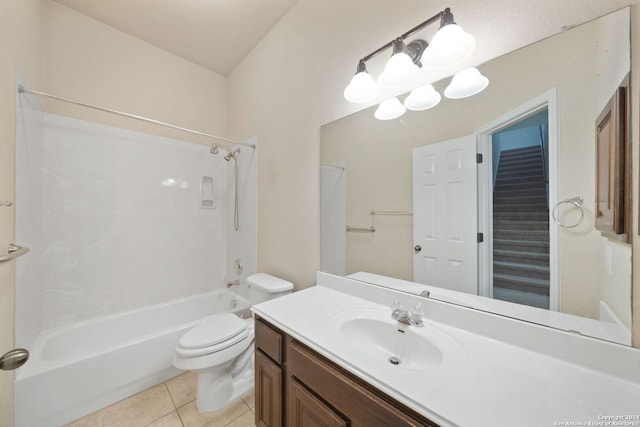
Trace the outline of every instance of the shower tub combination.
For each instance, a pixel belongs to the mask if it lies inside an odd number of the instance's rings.
[[[17,372],[15,384],[15,421],[17,427],[30,427],[60,425],[67,423],[182,373],[173,366],[173,352],[179,338],[189,329],[207,320],[213,315],[224,312],[233,312],[242,317],[248,316],[250,304],[248,300],[228,290],[218,290],[151,306],[89,320],[66,326],[43,331],[38,337],[32,349],[29,361]]]

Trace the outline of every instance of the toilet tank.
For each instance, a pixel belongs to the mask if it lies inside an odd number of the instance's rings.
[[[293,289],[293,284],[290,282],[268,274],[262,273],[256,273],[246,278],[249,288],[249,298],[252,305],[285,295],[291,293]]]

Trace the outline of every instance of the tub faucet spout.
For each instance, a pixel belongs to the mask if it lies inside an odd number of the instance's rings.
[[[239,280],[233,280],[231,281],[227,281],[226,283],[226,287],[229,288],[233,286],[238,286],[240,284]]]

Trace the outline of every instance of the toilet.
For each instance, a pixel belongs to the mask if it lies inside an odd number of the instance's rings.
[[[254,385],[254,326],[253,319],[241,319],[233,313],[222,313],[211,317],[206,321],[186,332],[179,340],[175,350],[173,364],[178,369],[194,371],[198,376],[197,382],[196,407],[201,412],[211,412],[221,409],[251,390]],[[292,293],[293,283],[264,273],[257,273],[246,278],[249,288],[249,298],[252,305]]]

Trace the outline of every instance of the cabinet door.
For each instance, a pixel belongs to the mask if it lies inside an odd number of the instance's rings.
[[[289,396],[287,404],[287,427],[345,427],[349,424],[329,407],[311,393],[293,378],[289,378]]]
[[[255,353],[255,387],[256,391],[255,414],[256,415],[255,422],[258,427],[282,427],[282,397],[283,393],[282,382],[282,372],[280,367],[258,350]]]

